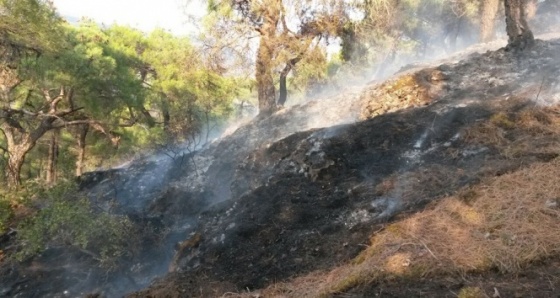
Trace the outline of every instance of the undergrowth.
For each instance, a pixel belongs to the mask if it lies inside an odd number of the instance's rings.
[[[16,249],[11,254],[12,258],[18,261],[23,261],[38,255],[49,248],[64,247],[72,247],[92,257],[101,266],[107,269],[116,269],[119,260],[133,253],[138,246],[139,238],[132,235],[138,235],[135,225],[126,216],[110,214],[92,205],[90,201],[78,193],[74,183],[65,182],[48,189],[39,187],[11,193],[0,202],[0,221],[5,225],[9,218],[16,212],[23,209],[27,210],[15,225],[17,233],[16,242]],[[5,227],[0,223],[0,228]]]
[[[7,230],[8,226],[8,221],[12,218],[13,214],[12,208],[8,200],[5,199],[0,197],[0,234],[2,234]]]

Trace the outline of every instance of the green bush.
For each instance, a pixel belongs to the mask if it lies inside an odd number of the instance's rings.
[[[8,226],[8,222],[11,218],[13,214],[11,206],[9,202],[5,199],[1,197],[0,198],[0,235],[4,233],[6,230]]]
[[[19,224],[17,240],[19,249],[14,257],[20,261],[40,253],[48,247],[73,246],[92,256],[104,267],[110,269],[116,267],[118,259],[131,252],[136,245],[131,236],[136,234],[134,225],[126,216],[112,215],[99,210],[95,210],[88,199],[77,196],[74,187],[68,184],[64,184],[39,194],[42,208],[33,216]]]

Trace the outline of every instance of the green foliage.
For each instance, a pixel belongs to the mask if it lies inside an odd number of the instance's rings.
[[[328,65],[325,51],[320,47],[314,47],[308,51],[308,53],[300,63],[295,67],[293,75],[289,80],[292,91],[299,90],[303,96],[316,85],[323,83],[326,81],[328,73]]]
[[[36,215],[20,224],[17,238],[19,250],[15,256],[19,260],[26,259],[44,251],[47,247],[68,246],[73,246],[91,255],[98,261],[100,265],[110,269],[117,265],[117,260],[133,251],[136,244],[133,240],[134,226],[130,220],[124,216],[113,215],[94,209],[92,205],[87,199],[76,196],[75,185],[64,183],[56,187],[45,191],[39,195],[40,201],[45,206],[38,211]]]
[[[0,197],[0,234],[3,234],[6,230],[8,226],[8,222],[11,218],[13,215],[13,211],[11,205],[9,201],[2,197]]]
[[[149,79],[150,89],[148,96],[148,104],[153,108],[161,111],[168,116],[168,119],[161,119],[164,124],[163,135],[158,143],[167,142],[171,139],[176,142],[180,142],[202,131],[204,126],[208,126],[209,122],[226,118],[231,111],[231,102],[237,92],[236,79],[223,76],[218,72],[207,66],[199,53],[188,39],[175,37],[162,30],[156,30],[149,35],[145,42],[146,47],[142,54],[143,61],[150,66],[153,74]]]
[[[33,0],[0,0],[0,38],[3,42],[2,47],[6,42],[32,50],[37,51],[55,51],[58,47],[63,46],[64,41],[58,38],[61,32],[60,23],[60,19],[56,14],[49,1]]]
[[[162,30],[156,30],[149,34],[124,26],[103,27],[90,20],[83,20],[77,25],[66,24],[56,13],[48,0],[0,0],[0,70],[9,77],[8,94],[0,93],[0,105],[19,110],[10,115],[12,121],[0,123],[0,130],[15,132],[13,139],[24,141],[33,131],[42,133],[26,147],[25,160],[19,177],[28,180],[45,178],[49,142],[43,136],[53,127],[60,128],[62,137],[59,143],[58,177],[67,178],[75,172],[72,168],[78,159],[77,126],[90,121],[86,142],[88,146],[86,160],[80,163],[90,170],[100,166],[110,166],[119,159],[141,151],[153,149],[154,144],[178,143],[198,135],[218,122],[227,119],[232,109],[232,100],[240,94],[239,79],[223,75],[225,70],[186,38],[176,37]],[[57,111],[70,111],[55,115],[56,121],[39,129],[45,117],[36,116],[50,113],[50,100],[61,94],[64,90],[64,98],[57,102]],[[0,149],[0,168],[5,173],[8,154]],[[0,133],[0,147],[13,150],[7,146],[8,135]],[[15,123],[22,128],[14,129],[6,123]],[[120,138],[119,149],[111,146]],[[49,90],[49,96],[45,96],[45,90]]]
[[[336,55],[329,60],[327,66],[327,77],[331,77],[335,76],[343,64],[342,53],[338,54],[340,55]]]
[[[6,188],[0,190],[0,200],[8,201],[10,205],[15,206],[26,206],[30,205],[32,201],[36,196],[44,191],[44,186],[38,183],[34,180],[29,180],[24,182],[23,187],[16,190],[10,190]]]

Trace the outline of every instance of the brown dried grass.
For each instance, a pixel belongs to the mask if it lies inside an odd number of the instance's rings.
[[[510,158],[517,158],[529,154],[558,152],[557,148],[560,144],[560,107],[544,107],[530,106],[516,113],[507,113],[501,112],[494,115],[487,120],[476,124],[464,130],[463,139],[467,144],[480,145],[498,149],[503,157]]]
[[[362,120],[369,119],[379,115],[400,110],[411,107],[423,106],[432,102],[439,98],[438,94],[441,92],[443,84],[440,83],[445,80],[445,76],[440,70],[433,68],[428,68],[423,70],[408,74],[404,74],[393,79],[388,80],[383,84],[374,86],[362,92],[361,99],[363,106],[361,116]]]
[[[504,129],[498,126],[490,121],[486,121],[468,128],[464,131],[463,136],[463,140],[469,144],[489,146],[496,147],[501,147],[506,145],[508,141],[505,137],[506,133]]]
[[[480,272],[491,269],[497,269],[503,272],[518,272],[533,262],[560,255],[560,209],[546,204],[553,202],[560,206],[560,184],[556,182],[560,174],[560,158],[547,163],[534,164],[524,169],[498,177],[481,185],[462,189],[455,194],[430,205],[423,211],[387,226],[384,230],[372,236],[370,246],[352,261],[328,271],[318,271],[286,282],[276,283],[260,291],[237,294],[229,293],[228,297],[324,297],[343,292],[357,286],[370,284],[386,279]],[[559,152],[560,144],[560,107],[528,107],[516,113],[498,113],[486,121],[475,124],[464,131],[463,140],[467,143],[497,148],[505,158],[516,158],[527,154]],[[431,175],[413,177],[416,173],[410,173],[406,181],[418,182],[401,185],[399,177],[391,176],[371,190],[378,195],[388,195],[399,189],[404,193],[417,193],[414,197],[423,192],[421,185],[428,187],[453,182],[438,175],[427,180]],[[446,172],[448,178],[455,175]]]
[[[318,272],[296,278],[288,282],[275,284],[259,292],[246,293],[228,297],[305,297],[322,297],[342,292],[354,287],[396,277],[416,277],[445,274],[459,274],[495,269],[505,272],[518,272],[531,263],[550,257],[560,255],[560,209],[546,204],[551,201],[559,202],[560,186],[556,179],[560,176],[560,158],[547,163],[535,164],[519,171],[498,177],[483,185],[464,189],[456,194],[431,205],[423,211],[403,220],[393,223],[380,232],[372,236],[370,246],[351,262],[340,266],[330,271]]]

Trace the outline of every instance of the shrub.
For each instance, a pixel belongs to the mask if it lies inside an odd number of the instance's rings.
[[[40,253],[49,247],[73,246],[92,256],[104,267],[112,270],[117,265],[118,259],[124,256],[135,247],[134,237],[129,237],[135,234],[133,223],[125,216],[110,214],[95,209],[87,198],[79,197],[73,185],[64,184],[46,191],[41,196],[40,201],[43,206],[34,216],[25,220],[19,225],[17,239],[19,248],[15,256],[20,261]]]
[[[13,212],[10,203],[5,199],[1,197],[0,198],[0,235],[4,233],[6,230],[8,226],[8,222],[11,218],[13,214]]]

